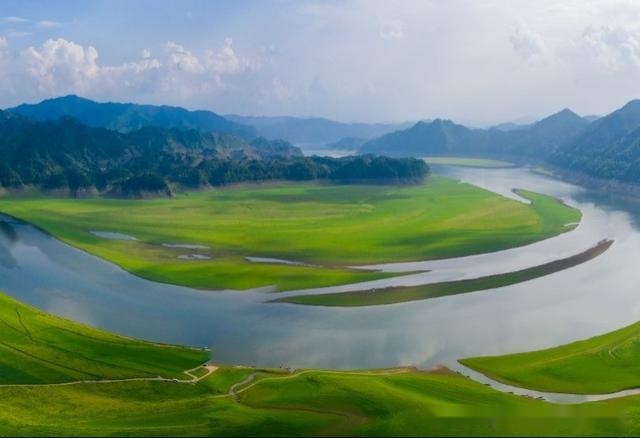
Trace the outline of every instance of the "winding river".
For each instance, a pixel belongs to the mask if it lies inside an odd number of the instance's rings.
[[[312,307],[264,302],[275,297],[266,290],[208,292],[152,282],[134,276],[109,263],[64,244],[29,225],[4,217],[0,232],[0,290],[51,313],[122,334],[158,341],[210,347],[217,362],[290,367],[372,368],[405,365],[428,367],[441,363],[470,375],[456,362],[458,358],[544,348],[604,333],[640,320],[640,270],[636,264],[640,257],[640,203],[601,195],[534,172],[526,168],[484,169],[439,166],[436,171],[518,199],[511,189],[522,188],[556,196],[584,211],[583,221],[574,231],[531,245],[497,253],[446,260],[363,267],[400,272],[430,269],[425,272],[370,283],[314,290],[303,293],[325,293],[373,286],[418,284],[506,272],[573,255],[590,247],[603,238],[615,239],[615,244],[600,257],[568,270],[520,284],[468,294],[393,305],[357,308]]]

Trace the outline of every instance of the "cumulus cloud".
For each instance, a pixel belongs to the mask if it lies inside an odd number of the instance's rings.
[[[260,61],[257,59],[252,60],[244,57],[239,57],[236,53],[233,47],[233,42],[232,38],[226,38],[220,51],[216,51],[210,50],[206,52],[206,64],[208,69],[218,74],[235,73],[242,72],[249,69],[257,69],[260,65]]]
[[[636,67],[640,67],[640,30],[632,30],[624,27],[598,26],[587,26],[582,35],[582,41],[588,53],[595,61],[604,65],[614,70],[618,70],[630,65]]]
[[[197,57],[180,45],[173,42],[168,42],[166,45],[166,50],[168,54],[170,65],[180,70],[190,73],[203,73],[204,68]]]
[[[98,55],[97,51],[93,46],[84,47],[76,43],[60,38],[58,39],[50,39],[38,47],[29,47],[21,52],[20,60],[23,64],[26,71],[34,80],[39,90],[46,91],[51,91],[73,87],[77,87],[81,90],[85,89],[90,82],[98,76],[100,69],[97,63]]]
[[[509,40],[514,50],[521,56],[526,59],[529,59],[538,55],[542,55],[545,50],[545,43],[540,35],[529,28],[523,21],[520,20],[512,26]]]
[[[165,49],[160,57],[154,57],[149,49],[142,50],[140,58],[132,61],[111,65],[101,63],[98,50],[91,45],[85,46],[63,38],[49,39],[37,46],[32,46],[10,53],[7,39],[0,36],[0,64],[3,81],[0,85],[0,92],[7,94],[40,97],[45,97],[71,93],[85,94],[95,96],[111,96],[124,92],[148,95],[171,95],[184,98],[213,93],[225,87],[224,79],[236,73],[256,68],[258,63],[237,55],[233,48],[231,39],[226,39],[220,51],[205,51],[201,58],[181,45],[170,41],[165,44]]]

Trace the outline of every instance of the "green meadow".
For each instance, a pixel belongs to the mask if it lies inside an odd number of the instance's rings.
[[[600,336],[549,349],[501,356],[472,358],[461,360],[463,364],[500,381],[514,385],[543,391],[585,394],[608,393],[640,387],[640,322],[616,331]]]
[[[274,186],[248,186],[181,194],[172,199],[135,200],[46,198],[42,197],[0,197],[0,211],[32,223],[67,243],[117,264],[133,274],[152,280],[204,289],[244,289],[268,286],[281,290],[327,286],[382,278],[391,274],[348,269],[352,265],[443,258],[490,252],[526,244],[571,230],[581,217],[580,212],[551,197],[524,191],[520,193],[532,201],[531,205],[512,200],[483,189],[435,175],[426,184],[417,186],[360,186],[301,184],[286,184]],[[247,262],[247,256],[275,258],[305,262],[303,266]],[[138,240],[112,240],[95,236],[91,231],[117,232],[133,236]],[[204,245],[208,249],[167,248],[163,244]],[[182,260],[177,257],[194,253],[211,258],[206,260]]]
[[[363,435],[426,436],[592,435],[632,435],[640,433],[640,397],[630,397],[604,402],[565,406],[500,392],[441,367],[430,371],[403,368],[352,371],[261,369],[246,367],[221,366],[211,372],[197,367],[209,358],[203,350],[146,342],[114,335],[49,315],[0,294],[0,319],[4,328],[0,332],[0,432],[4,435],[33,436],[259,436]],[[640,331],[637,324],[627,329],[627,335]],[[626,337],[615,331],[611,336],[622,342]],[[183,371],[189,371],[201,380],[191,380]]]
[[[470,279],[428,284],[414,287],[392,287],[380,289],[329,294],[302,295],[276,299],[271,302],[282,302],[309,305],[353,307],[391,304],[461,294],[507,286],[528,281],[570,268],[586,262],[602,254],[614,243],[610,240],[606,240],[579,254],[517,271]]]
[[[161,377],[170,378],[185,378],[184,370],[195,367],[207,360],[209,355],[208,351],[160,344],[154,344],[111,334],[50,315],[20,303],[0,293],[0,385],[18,383],[23,384],[60,383],[81,380],[93,380]]]
[[[514,167],[513,163],[499,160],[480,158],[457,157],[437,156],[428,156],[423,158],[428,164],[443,165],[449,165],[465,167],[492,168],[497,168]]]

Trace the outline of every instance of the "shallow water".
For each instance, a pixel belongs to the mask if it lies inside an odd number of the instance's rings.
[[[123,233],[116,232],[100,231],[91,231],[91,234],[95,235],[95,236],[112,240],[138,240],[134,237]]]
[[[173,244],[163,243],[162,246],[168,248],[189,249],[195,249],[193,250],[202,249],[209,249],[209,246],[202,245],[196,244]]]
[[[0,229],[0,290],[49,312],[124,334],[159,341],[211,347],[218,362],[271,366],[355,368],[412,365],[427,367],[440,363],[455,367],[457,358],[487,354],[498,354],[549,347],[609,331],[640,320],[640,269],[640,234],[635,221],[640,215],[640,205],[610,197],[605,197],[524,169],[481,169],[444,167],[437,170],[517,199],[510,189],[516,187],[554,195],[582,209],[585,217],[579,227],[570,233],[528,246],[499,253],[419,264],[433,271],[383,280],[387,284],[415,284],[508,271],[579,253],[604,238],[615,238],[615,244],[601,256],[579,266],[531,281],[493,290],[415,302],[363,308],[332,308],[263,303],[275,297],[266,290],[207,292],[142,280],[111,264],[66,245],[28,225],[8,218]],[[416,266],[404,264],[390,269],[414,270]],[[342,287],[319,290],[324,292],[350,289]]]

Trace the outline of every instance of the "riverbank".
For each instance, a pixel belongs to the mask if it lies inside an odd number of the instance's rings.
[[[130,201],[99,199],[4,198],[0,201],[0,210],[35,225],[67,243],[112,262],[138,276],[155,281],[208,290],[223,289],[242,290],[268,286],[280,291],[347,284],[391,277],[397,274],[350,269],[352,265],[444,258],[491,252],[520,246],[557,235],[570,230],[565,224],[579,222],[580,212],[550,198],[541,197],[538,205],[527,205],[472,186],[437,176],[427,184],[415,187],[290,185],[270,188],[248,188],[192,193],[169,200]],[[255,263],[256,258],[289,260],[299,264]],[[127,240],[101,238],[95,234],[126,235]]]

